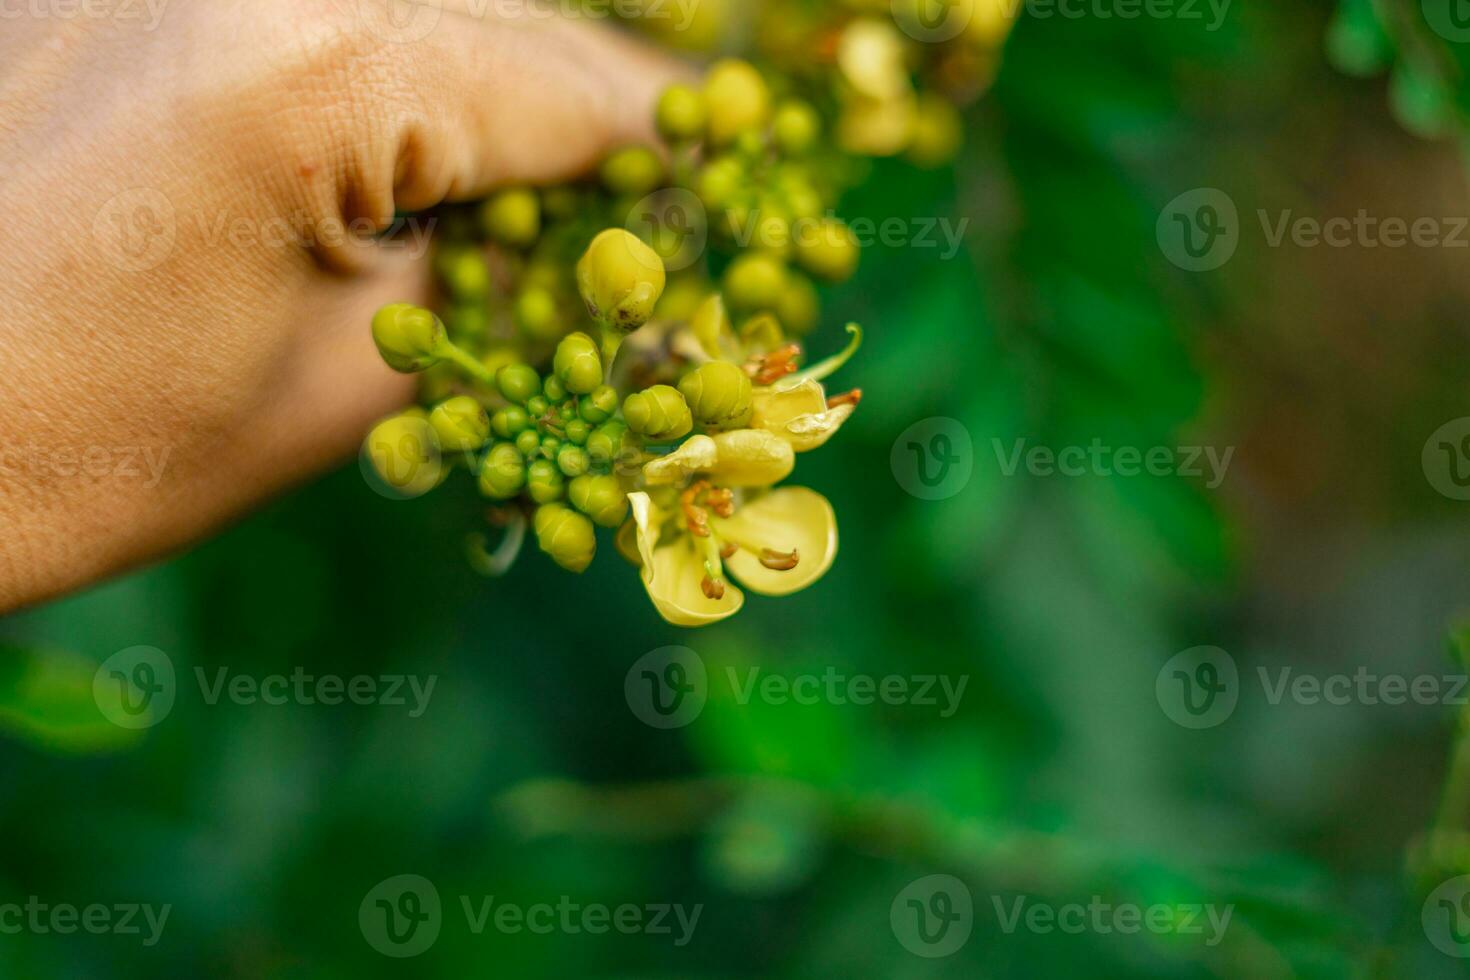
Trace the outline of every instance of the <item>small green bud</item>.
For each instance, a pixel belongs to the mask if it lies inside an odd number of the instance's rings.
[[[414,373],[425,369],[440,361],[442,351],[447,342],[447,334],[442,321],[430,311],[410,304],[400,303],[385,306],[375,314],[372,324],[373,337],[382,358],[393,370],[403,373]]]
[[[491,418],[491,428],[495,435],[502,439],[512,439],[525,430],[531,425],[529,415],[523,407],[517,405],[513,405],[497,410]]]
[[[502,366],[496,374],[497,387],[502,395],[511,402],[525,405],[529,399],[538,394],[541,388],[541,379],[535,370],[526,364],[517,363]]]
[[[544,396],[551,405],[558,405],[567,398],[568,393],[564,384],[554,373],[547,376],[543,383],[542,390]]]
[[[630,395],[624,402],[623,413],[629,427],[636,433],[658,441],[677,439],[689,433],[693,426],[692,415],[683,395],[673,387],[666,385],[656,385],[642,392]]]
[[[557,466],[562,473],[569,477],[576,477],[584,474],[590,469],[590,457],[584,449],[567,441],[559,448],[556,458]]]
[[[845,281],[853,275],[859,260],[859,244],[855,235],[845,223],[835,218],[824,218],[814,222],[806,222],[795,237],[796,261],[816,278],[829,282],[836,283]]]
[[[744,187],[746,176],[745,167],[739,159],[732,156],[723,156],[710,161],[699,172],[695,181],[695,189],[703,204],[711,211],[723,211],[733,204]]]
[[[550,401],[543,395],[538,394],[533,396],[526,401],[526,408],[529,415],[535,420],[541,419],[546,415],[550,408]]]
[[[735,310],[752,311],[771,309],[778,303],[786,285],[787,268],[778,256],[762,252],[746,252],[737,257],[726,270],[723,282],[723,289],[726,300]]]
[[[704,425],[720,428],[737,428],[749,422],[752,409],[752,382],[741,368],[727,361],[720,360],[704,364],[688,374],[679,382],[679,391],[684,397],[694,418]]]
[[[820,299],[815,287],[807,277],[795,272],[789,272],[786,286],[774,311],[781,325],[789,335],[800,337],[810,332],[816,325],[820,312]]]
[[[601,424],[614,415],[618,407],[618,396],[616,390],[610,386],[604,384],[597,387],[589,394],[580,400],[579,413],[583,419],[594,425]]]
[[[576,272],[579,290],[593,318],[616,331],[628,333],[642,326],[649,319],[665,285],[665,269],[662,261],[652,249],[631,233],[622,228],[607,229],[595,237],[578,263]]]
[[[472,397],[458,396],[438,404],[430,414],[430,422],[444,450],[448,452],[468,452],[480,448],[490,437],[491,421],[485,407]]]
[[[603,163],[600,169],[600,176],[605,186],[615,194],[642,197],[661,185],[665,178],[664,163],[653,150],[645,146],[638,145],[623,148],[611,154]]]
[[[522,290],[516,300],[514,313],[517,326],[529,339],[547,341],[560,337],[564,324],[554,296],[550,290],[533,286]]]
[[[467,305],[456,305],[447,311],[444,318],[450,336],[464,339],[477,340],[485,335],[488,330],[490,321],[488,311],[483,304],[471,304]]]
[[[373,428],[364,442],[363,451],[376,475],[388,487],[406,497],[417,497],[433,489],[444,472],[439,441],[435,430],[421,410],[411,410],[382,421]]]
[[[574,573],[581,573],[590,565],[596,549],[596,536],[592,521],[562,504],[548,503],[537,510],[533,522],[540,549],[547,554],[562,567]]]
[[[588,394],[603,384],[603,367],[596,343],[585,333],[578,332],[569,335],[560,342],[555,353],[554,364],[556,375],[570,392],[581,395]]]
[[[558,417],[564,422],[569,422],[578,417],[576,405],[573,401],[568,400],[563,402],[557,409]]]
[[[603,527],[615,528],[621,525],[628,515],[629,501],[617,478],[613,476],[587,474],[577,477],[570,482],[568,489],[568,497],[574,507],[591,518],[597,524]]]
[[[784,154],[790,156],[801,156],[807,154],[817,143],[821,135],[820,119],[812,105],[800,100],[787,100],[777,108],[772,125],[772,133],[778,149]]]
[[[554,460],[556,457],[562,445],[562,440],[558,437],[551,435],[545,435],[541,441],[541,452],[547,459]]]
[[[611,419],[598,427],[589,435],[586,445],[589,455],[597,466],[605,466],[615,464],[628,443],[628,425],[617,419]]]
[[[687,85],[675,84],[665,89],[657,103],[656,122],[660,134],[671,143],[685,142],[697,139],[702,133],[706,124],[706,112],[703,98],[699,91]]]
[[[538,197],[533,190],[521,188],[502,191],[486,200],[482,206],[480,214],[482,226],[486,234],[493,240],[512,247],[523,248],[534,243],[541,234],[541,209]]]
[[[957,156],[963,141],[963,126],[959,113],[948,100],[932,93],[926,93],[919,100],[913,124],[913,134],[906,156],[919,167],[930,168],[948,165]]]
[[[516,448],[522,456],[528,458],[539,452],[541,440],[539,432],[533,428],[527,428],[516,435],[514,443]]]
[[[707,113],[707,128],[710,142],[716,146],[723,146],[733,141],[744,131],[762,129],[766,123],[770,109],[770,93],[765,81],[757,70],[747,62],[736,59],[724,59],[712,66],[705,79],[703,94]]]
[[[568,442],[584,447],[591,433],[591,425],[582,418],[575,418],[567,421],[565,429]]]
[[[483,254],[474,246],[444,248],[436,255],[436,263],[440,277],[448,291],[457,299],[471,301],[483,299],[490,290],[490,277],[488,265]]]
[[[481,462],[479,474],[479,486],[482,494],[493,499],[508,500],[518,496],[526,483],[527,469],[523,456],[513,444],[506,442],[499,442],[494,445]]]
[[[555,463],[546,459],[539,459],[531,462],[526,470],[526,487],[531,497],[535,502],[543,504],[562,499],[565,487],[565,479]]]

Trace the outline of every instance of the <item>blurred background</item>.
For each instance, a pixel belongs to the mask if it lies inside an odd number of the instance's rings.
[[[814,349],[838,348],[847,319],[868,326],[867,344],[842,379],[865,388],[863,407],[824,452],[802,457],[799,479],[835,503],[843,551],[821,585],[779,602],[752,597],[739,617],[696,633],[663,624],[612,547],[577,581],[532,552],[507,580],[480,579],[462,559],[463,535],[482,509],[468,480],[421,502],[390,501],[369,491],[354,460],[175,561],[0,623],[0,902],[171,904],[162,938],[23,932],[0,939],[0,974],[29,977],[837,977],[1452,977],[1466,969],[1436,938],[1430,889],[1468,870],[1460,783],[1443,792],[1457,740],[1454,698],[1396,705],[1270,696],[1281,675],[1462,676],[1450,639],[1470,597],[1470,527],[1425,442],[1469,409],[1464,66],[1470,63],[1455,0],[1343,4],[1175,4],[1173,16],[1101,17],[1121,4],[1090,0],[1078,18],[1022,10],[991,92],[970,112],[966,150],[954,168],[922,173],[888,162],[843,207],[846,217],[969,220],[963,249],[869,246],[857,280],[831,293]],[[194,677],[230,675],[436,676],[426,710],[394,706],[208,703]],[[462,905],[699,905],[691,935],[639,933],[473,929]],[[1004,466],[1018,439],[1028,446],[1209,447],[1230,461],[1222,475],[1067,476]],[[941,677],[966,685],[956,705],[818,703],[739,696],[752,667],[762,676]],[[140,731],[111,724],[92,701],[98,664],[139,644],[166,652],[180,687],[167,718]],[[428,879],[444,904],[432,949],[402,961],[378,952],[358,914],[379,883],[405,873]],[[703,711],[681,728],[650,727],[625,697],[624,680],[640,657],[671,644],[690,648],[707,673]],[[1176,724],[1163,695],[1171,657],[1198,646],[1218,647],[1238,669],[1233,713],[1206,728]],[[903,433],[936,417],[956,420],[972,442],[969,479],[940,501],[905,491]],[[1168,238],[1171,201],[1209,187],[1236,208],[1234,253],[1218,267],[1192,272]],[[969,938],[939,957],[901,928],[906,889],[932,874],[953,875],[972,898]],[[1436,219],[1437,241],[1395,247],[1357,233],[1344,247],[1273,235],[1281,220],[1349,218]],[[1071,930],[1011,921],[1012,909],[1091,904],[1174,908],[1176,928]],[[1179,909],[1231,909],[1223,935],[1188,928]]]

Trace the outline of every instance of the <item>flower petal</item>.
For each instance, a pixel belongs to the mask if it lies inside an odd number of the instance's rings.
[[[796,452],[805,452],[822,446],[852,414],[854,406],[846,404],[828,410],[824,390],[816,380],[805,379],[793,386],[784,387],[779,386],[756,388],[753,393],[752,427],[771,432],[788,442]]]
[[[703,592],[701,584],[705,574],[704,561],[692,545],[691,536],[679,534],[653,552],[652,561],[644,566],[641,575],[649,595],[661,616],[668,622],[684,627],[700,627],[725,619],[739,611],[744,604],[744,593],[727,579],[723,597],[717,600],[708,598]]]
[[[790,474],[795,464],[792,446],[774,434],[763,429],[738,429],[713,436],[718,456],[716,464],[707,471],[717,484],[734,487],[765,487],[778,482]]]
[[[651,567],[654,551],[659,542],[663,520],[663,515],[653,503],[648,494],[643,492],[633,492],[628,495],[632,513],[632,521],[636,529],[636,539],[637,551],[642,565],[645,569]]]
[[[698,472],[708,471],[717,465],[718,451],[715,441],[708,436],[696,435],[687,440],[674,452],[645,464],[643,471],[645,482],[652,486],[677,484],[685,481]]]
[[[851,404],[843,404],[824,412],[802,416],[793,419],[787,424],[786,429],[781,435],[786,438],[796,452],[806,452],[817,448],[826,443],[855,411],[855,406]]]
[[[835,515],[830,503],[821,495],[805,487],[784,487],[772,491],[741,506],[732,517],[718,522],[717,532],[741,543],[743,547],[724,562],[726,569],[752,591],[765,595],[779,596],[794,593],[815,583],[831,566],[837,553],[838,541]],[[799,552],[799,563],[789,571],[772,570],[760,563],[760,554],[750,552],[751,548],[767,548],[780,553]]]

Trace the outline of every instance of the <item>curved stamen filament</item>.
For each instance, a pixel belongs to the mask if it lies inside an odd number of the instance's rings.
[[[837,407],[841,405],[850,405],[855,406],[859,404],[863,396],[863,392],[861,388],[856,388],[847,392],[836,395],[827,399],[827,407],[829,410]]]

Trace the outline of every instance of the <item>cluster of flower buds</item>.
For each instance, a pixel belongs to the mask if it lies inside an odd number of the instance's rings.
[[[819,321],[820,288],[854,275],[860,243],[832,210],[840,194],[863,176],[861,156],[904,153],[925,165],[951,158],[959,145],[959,53],[977,50],[973,38],[924,39],[904,27],[903,4],[849,2],[782,5],[788,16],[771,20],[756,3],[763,68],[737,58],[715,61],[699,85],[672,85],[658,100],[656,122],[664,146],[623,146],[604,160],[595,180],[545,188],[512,188],[441,215],[434,259],[438,311],[397,303],[376,313],[371,332],[384,360],[397,371],[421,374],[424,405],[382,421],[365,441],[364,459],[383,487],[403,497],[425,494],[459,468],[471,473],[504,540],[492,553],[472,534],[470,560],[489,575],[509,569],[528,531],[552,561],[577,573],[595,559],[599,528],[609,529],[620,553],[636,566],[658,611],[671,622],[698,627],[739,611],[746,590],[785,595],[816,582],[836,557],[836,523],[830,503],[812,490],[783,485],[799,454],[822,446],[855,411],[861,391],[830,395],[822,383],[850,358],[862,340],[855,324],[841,353],[807,364],[801,341]]]

